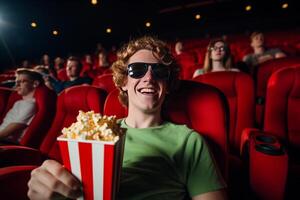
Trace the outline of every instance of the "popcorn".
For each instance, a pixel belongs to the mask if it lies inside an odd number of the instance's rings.
[[[70,127],[66,128],[63,128],[62,132],[64,137],[66,138],[73,139],[90,140],[105,141],[117,141],[122,133],[122,129],[121,129],[119,124],[117,123],[116,116],[102,116],[98,113],[94,113],[94,111],[92,111],[84,112],[80,110],[78,115],[76,119],[77,119],[77,122],[73,123]]]

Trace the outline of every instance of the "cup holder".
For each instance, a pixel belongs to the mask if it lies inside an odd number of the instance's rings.
[[[280,155],[284,154],[284,153],[283,149],[275,146],[271,144],[256,144],[255,147],[256,150],[265,154],[272,155]]]
[[[276,140],[274,137],[266,135],[258,135],[255,137],[256,141],[257,141],[269,144],[273,144],[277,141]]]

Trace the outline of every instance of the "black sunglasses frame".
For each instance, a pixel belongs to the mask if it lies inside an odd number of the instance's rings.
[[[139,79],[143,77],[144,77],[148,70],[149,66],[151,66],[151,73],[155,80],[168,80],[170,75],[170,71],[169,67],[163,64],[159,63],[148,63],[140,62],[136,62],[128,65],[127,70],[128,76],[135,79]]]

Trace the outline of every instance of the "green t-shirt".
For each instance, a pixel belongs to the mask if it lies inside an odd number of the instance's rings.
[[[217,190],[226,187],[224,182],[217,169],[205,142],[199,134],[183,125],[178,125],[168,122],[163,123],[161,126],[139,129],[128,127],[122,119],[121,126],[127,129],[120,189],[118,199],[149,199],[153,200],[157,199],[161,200],[165,199],[182,200],[204,193]]]

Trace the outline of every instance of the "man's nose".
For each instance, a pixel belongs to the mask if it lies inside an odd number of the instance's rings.
[[[144,77],[146,80],[152,80],[153,79],[152,66],[150,66],[152,65],[148,66],[148,68],[147,72]]]

